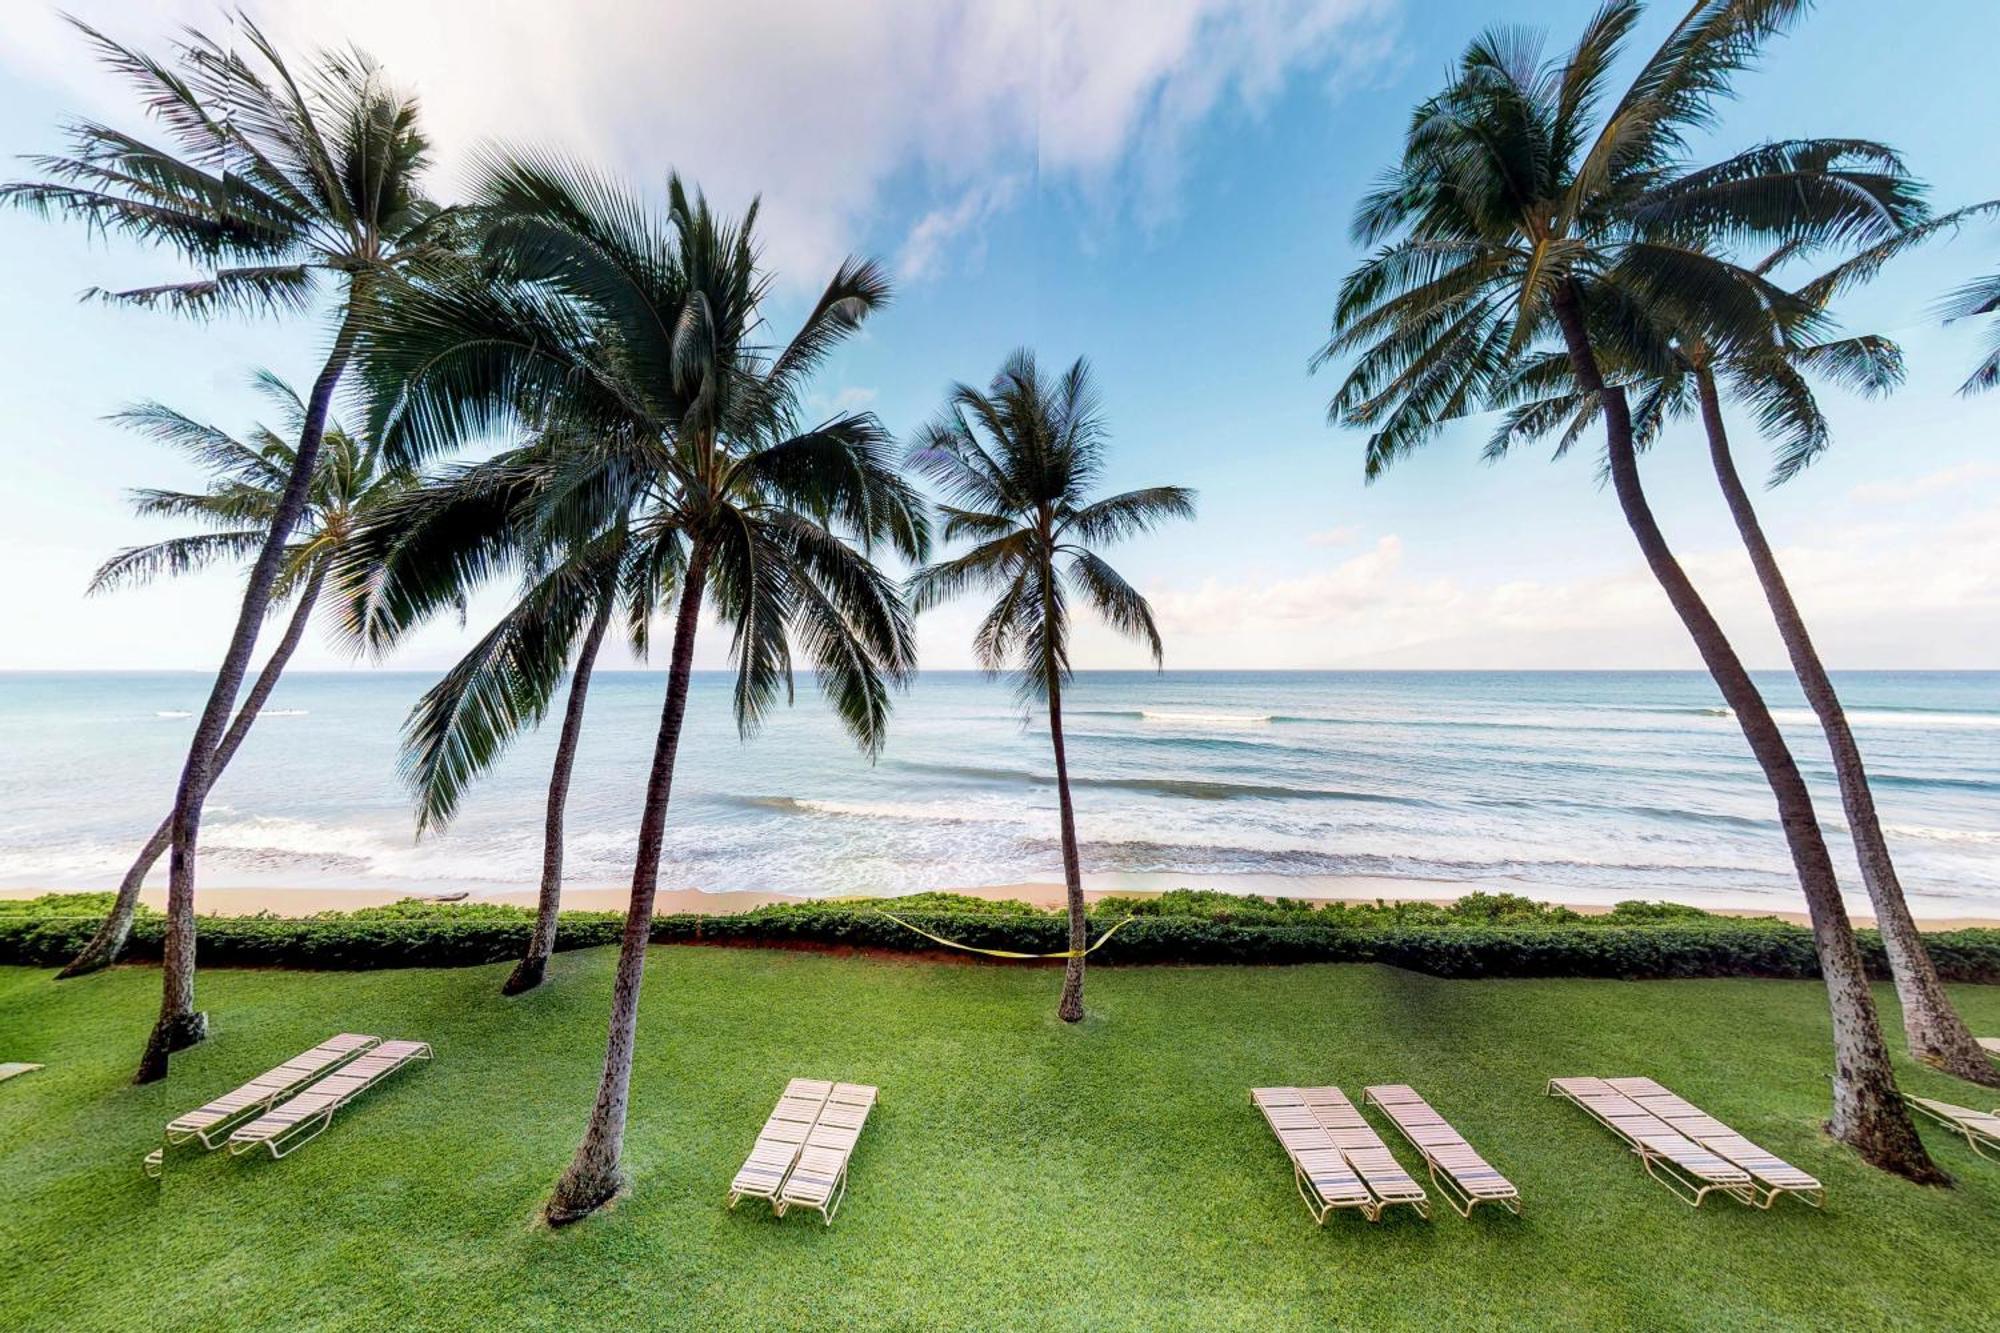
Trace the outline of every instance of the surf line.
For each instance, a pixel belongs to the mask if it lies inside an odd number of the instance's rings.
[[[882,909],[876,909],[877,913],[913,932],[944,946],[982,955],[1005,959],[1026,960],[1064,959],[1087,956],[1105,943],[1123,926],[1135,920],[1136,916],[1128,916],[1111,927],[1094,943],[1081,950],[1069,950],[1047,953],[1034,953],[992,949],[969,945],[939,936],[914,925]]]

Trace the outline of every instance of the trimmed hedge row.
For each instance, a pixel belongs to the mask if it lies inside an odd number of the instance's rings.
[[[1447,977],[1815,977],[1819,973],[1809,930],[1770,920],[1676,916],[1650,924],[1355,924],[1332,914],[1300,913],[1290,922],[1217,920],[1204,916],[1140,915],[1092,958],[1093,963],[1264,964],[1371,961]],[[201,919],[198,951],[203,965],[292,967],[335,970],[487,964],[517,957],[527,941],[531,916],[524,908],[414,904],[307,918],[215,917]],[[940,946],[894,922],[866,903],[781,905],[735,915],[674,914],[655,920],[654,942],[938,952]],[[946,938],[974,947],[1045,953],[1066,948],[1066,923],[1060,913],[898,910],[903,919]],[[80,949],[98,924],[95,915],[0,915],[0,963],[58,967]],[[2000,983],[2000,930],[1963,930],[1926,936],[1933,958],[1948,981]],[[571,949],[616,944],[623,922],[617,913],[564,913],[557,948]],[[149,914],[135,922],[128,959],[159,958],[165,923]],[[1874,931],[1859,934],[1871,972],[1886,977],[1886,965]],[[1099,914],[1094,934],[1120,918]]]

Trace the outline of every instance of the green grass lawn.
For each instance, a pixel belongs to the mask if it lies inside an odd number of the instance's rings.
[[[1990,1327],[2000,1318],[2000,1167],[1927,1130],[1958,1189],[1917,1189],[1867,1169],[1816,1131],[1827,1102],[1828,1020],[1817,984],[1761,981],[1445,981],[1373,966],[1094,969],[1091,1020],[1072,1030],[1053,1020],[1053,971],[700,948],[657,948],[650,963],[626,1152],[632,1192],[599,1217],[557,1233],[537,1224],[537,1207],[579,1135],[597,1076],[613,952],[560,954],[542,990],[512,1001],[496,995],[505,967],[363,973],[207,972],[200,985],[216,1034],[152,1088],[125,1083],[157,1001],[157,971],[130,967],[57,986],[45,970],[0,969],[0,1057],[48,1065],[0,1086],[0,1328],[704,1326],[1080,1327],[1601,1326]],[[1294,1194],[1285,1158],[1246,1098],[1251,1084],[1412,1081],[1524,1190],[1526,1215],[1335,1217],[1316,1230]],[[280,1162],[179,1150],[159,1186],[138,1171],[163,1121],[341,1029],[429,1039],[438,1055],[369,1095],[316,1141]],[[1577,1108],[1540,1095],[1550,1074],[1649,1073],[1828,1183],[1824,1214],[1785,1201],[1766,1215],[1721,1198],[1689,1211]],[[881,1087],[837,1224],[722,1205],[725,1187],[787,1076],[865,1080]],[[1957,997],[1978,1031],[2000,1032],[2000,988],[1964,987]],[[1905,1068],[1909,1088],[1983,1106],[1996,1099],[1934,1073]],[[1417,1157],[1370,1111],[1409,1167]]]

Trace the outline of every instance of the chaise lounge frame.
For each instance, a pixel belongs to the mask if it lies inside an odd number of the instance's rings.
[[[871,1085],[835,1083],[796,1160],[785,1177],[774,1210],[780,1218],[795,1206],[820,1212],[824,1225],[830,1227],[845,1197],[851,1156],[880,1093]]]
[[[1977,1155],[2000,1161],[2000,1108],[1991,1114],[1933,1099],[1905,1095],[1904,1100],[1915,1110],[1963,1138]]]
[[[277,1102],[327,1074],[341,1068],[380,1043],[378,1036],[341,1032],[209,1102],[166,1123],[165,1145],[148,1153],[141,1166],[148,1176],[158,1179],[164,1170],[165,1149],[197,1140],[210,1152],[223,1147],[232,1131],[245,1122],[270,1110]]]
[[[792,1078],[752,1145],[752,1149],[730,1185],[726,1205],[733,1210],[744,1197],[763,1198],[777,1213],[778,1196],[834,1086],[832,1081]]]
[[[1748,1206],[1758,1206],[1751,1174],[1679,1133],[1599,1078],[1552,1078],[1546,1087],[1549,1096],[1570,1100],[1618,1136],[1641,1161],[1646,1172],[1684,1204],[1698,1208],[1710,1193],[1721,1192]]]
[[[231,1133],[227,1144],[232,1157],[266,1148],[274,1159],[282,1158],[326,1131],[337,1112],[397,1072],[416,1061],[433,1059],[434,1052],[427,1042],[391,1039],[382,1043]]]
[[[1352,1208],[1372,1223],[1380,1220],[1380,1211],[1373,1194],[1362,1181],[1311,1108],[1307,1106],[1300,1090],[1294,1087],[1251,1088],[1250,1099],[1264,1117],[1294,1168],[1295,1187],[1317,1226],[1322,1226],[1334,1210]]]
[[[1518,1216],[1522,1209],[1518,1188],[1474,1150],[1468,1141],[1409,1085],[1373,1085],[1364,1089],[1364,1101],[1380,1108],[1423,1158],[1430,1178],[1439,1195],[1463,1218],[1470,1218],[1473,1209],[1483,1203],[1494,1204]]]
[[[1788,1195],[1816,1209],[1825,1206],[1825,1188],[1819,1180],[1759,1146],[1648,1077],[1624,1077],[1605,1080],[1606,1084],[1664,1122],[1668,1127],[1752,1176],[1750,1204],[1767,1211],[1780,1196]]]

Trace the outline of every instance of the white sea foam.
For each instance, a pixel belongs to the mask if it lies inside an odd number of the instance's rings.
[[[1848,710],[1845,715],[1851,726],[1910,729],[1961,728],[2000,728],[2000,713],[1981,713],[1865,710]],[[1772,710],[1773,716],[1781,725],[1817,725],[1817,716],[1809,709],[1779,708]]]
[[[272,718],[282,717],[287,718],[309,716],[309,709],[266,709],[260,715],[261,717]]]
[[[189,710],[157,710],[154,714],[155,718],[166,719],[186,719],[193,715]]]
[[[1950,828],[1920,825],[1884,825],[1884,832],[1893,837],[1931,841],[1964,843],[1978,845],[2000,845],[2000,831]]]
[[[1157,723],[1203,725],[1252,725],[1267,724],[1273,721],[1273,714],[1246,714],[1188,711],[1142,710],[1140,716],[1144,721]]]

